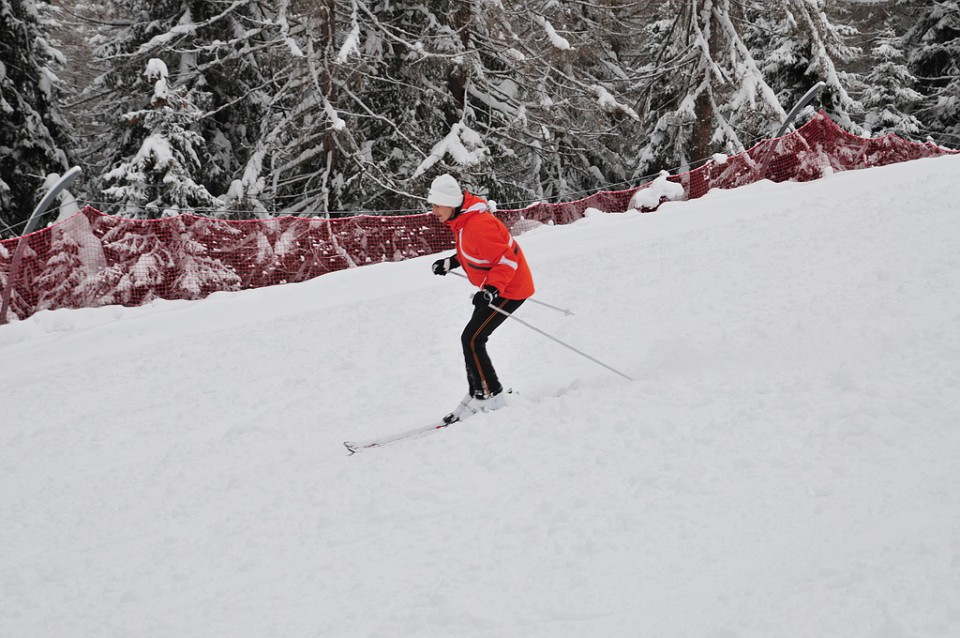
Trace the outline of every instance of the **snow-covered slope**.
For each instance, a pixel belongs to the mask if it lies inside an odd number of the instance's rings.
[[[759,184],[685,203],[669,203],[655,214],[593,215],[572,226],[539,228],[520,236],[543,301],[574,310],[572,317],[528,303],[521,318],[637,379],[629,382],[512,321],[491,338],[490,349],[503,380],[521,392],[508,407],[418,440],[349,457],[340,443],[416,427],[446,413],[465,391],[458,335],[471,310],[466,282],[430,275],[431,257],[331,274],[306,283],[138,308],[48,312],[0,329],[0,633],[12,637],[483,637],[924,638],[960,636],[960,156],[837,175],[813,184]]]

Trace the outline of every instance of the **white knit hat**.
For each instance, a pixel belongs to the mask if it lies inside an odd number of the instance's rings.
[[[445,174],[438,177],[432,182],[427,199],[429,203],[444,206],[457,207],[461,205],[463,201],[463,193],[458,183],[450,174]]]

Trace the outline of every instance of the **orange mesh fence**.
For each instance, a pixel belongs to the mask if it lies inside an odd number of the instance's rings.
[[[111,304],[135,306],[157,299],[198,299],[217,291],[232,291],[307,280],[327,272],[386,261],[396,261],[453,249],[452,235],[428,213],[404,216],[358,216],[334,219],[291,217],[243,221],[228,221],[188,215],[152,220],[133,220],[106,215],[88,206],[75,216],[24,237],[0,242],[0,289],[10,301],[6,320],[23,319],[43,309],[96,307]],[[713,188],[730,189],[763,179],[806,181],[820,178],[825,172],[851,170],[958,152],[929,144],[910,142],[892,135],[868,140],[847,133],[821,113],[795,132],[778,139],[766,140],[736,156],[719,156],[692,171],[663,178],[627,190],[599,192],[581,200],[559,203],[538,203],[519,210],[501,210],[496,213],[516,235],[540,224],[565,224],[581,219],[588,208],[606,212],[653,211],[665,199],[697,199]]]

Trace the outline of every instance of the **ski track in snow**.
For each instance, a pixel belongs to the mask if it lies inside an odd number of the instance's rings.
[[[200,302],[155,302],[146,307],[46,312],[0,330],[0,635],[14,637],[305,637],[350,636],[778,638],[954,638],[960,634],[960,230],[957,220],[960,156],[835,175],[810,184],[758,184],[688,202],[667,203],[655,214],[593,215],[571,226],[539,228],[521,236],[542,300],[574,310],[572,318],[528,303],[521,318],[637,379],[631,383],[509,320],[491,339],[490,350],[503,380],[520,391],[507,407],[419,439],[348,456],[341,444],[420,426],[451,410],[465,390],[458,336],[471,311],[465,281],[430,275],[431,257],[335,273],[304,283],[215,296]]]

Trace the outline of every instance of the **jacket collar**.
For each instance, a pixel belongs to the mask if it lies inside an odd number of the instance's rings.
[[[478,213],[472,211],[462,212],[458,207],[456,214],[449,219],[444,223],[446,226],[455,232],[463,228],[463,227],[471,217]]]
[[[462,204],[456,208],[453,215],[444,224],[455,232],[463,228],[470,219],[479,214],[487,212],[486,202],[468,193],[464,193],[464,200]],[[471,205],[465,211],[463,207],[469,204]],[[478,208],[477,203],[484,204]]]

